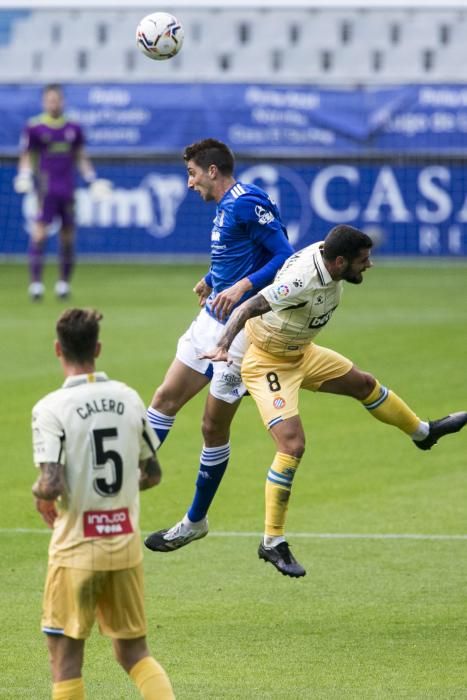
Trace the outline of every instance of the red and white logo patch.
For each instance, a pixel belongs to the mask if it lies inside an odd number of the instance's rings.
[[[114,536],[133,533],[133,529],[129,515],[128,508],[106,511],[87,511],[83,513],[83,529],[85,537],[103,537]]]
[[[286,405],[286,401],[281,397],[275,397],[273,401],[273,405],[276,409],[280,409],[284,407]]]

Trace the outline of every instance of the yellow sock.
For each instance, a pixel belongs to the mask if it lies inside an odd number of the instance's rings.
[[[293,479],[301,459],[283,453],[277,452],[267,475],[265,490],[265,536],[279,536],[284,535],[285,523]]]
[[[52,700],[84,700],[85,698],[83,678],[81,677],[58,682],[53,684]]]
[[[174,700],[175,698],[170,681],[165,671],[162,667],[153,657],[147,656],[142,659],[131,668],[129,675],[137,687],[144,700]]]
[[[416,431],[420,424],[420,419],[399,396],[376,381],[375,387],[367,398],[361,402],[373,416],[383,422],[394,426],[411,436]]]

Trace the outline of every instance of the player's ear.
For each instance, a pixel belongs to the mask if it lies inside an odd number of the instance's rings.
[[[218,169],[216,165],[215,164],[211,164],[208,169],[208,174],[211,179],[213,179],[217,176],[218,172]]]
[[[63,355],[62,349],[60,343],[58,339],[57,338],[54,342],[54,346],[55,354],[57,357],[62,357]]]
[[[102,345],[100,341],[97,341],[94,356],[95,358],[99,357],[100,353],[101,353]]]

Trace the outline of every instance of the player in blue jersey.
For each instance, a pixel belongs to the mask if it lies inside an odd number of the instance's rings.
[[[211,265],[208,274],[198,282],[194,289],[202,309],[187,331],[179,340],[176,355],[161,385],[156,391],[147,413],[148,419],[162,442],[173,425],[177,413],[185,404],[210,382],[210,387],[202,421],[203,445],[193,501],[183,519],[171,528],[152,533],[145,539],[145,546],[155,551],[172,551],[206,535],[208,531],[207,513],[227,466],[230,452],[229,438],[230,426],[245,390],[241,378],[240,370],[246,343],[243,333],[239,334],[230,350],[231,363],[214,363],[199,357],[216,344],[233,309],[272,281],[276,272],[293,252],[277,207],[263,190],[256,186],[239,182],[234,177],[234,156],[225,143],[212,139],[207,139],[186,147],[184,155],[188,176],[188,188],[199,193],[205,202],[216,201],[217,207],[211,237]]]

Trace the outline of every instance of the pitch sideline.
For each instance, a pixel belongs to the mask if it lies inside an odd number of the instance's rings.
[[[467,540],[467,534],[435,534],[413,533],[337,533],[287,532],[288,538],[343,540],[345,539],[366,540],[416,540],[439,541],[463,541]],[[19,534],[45,535],[51,533],[51,529],[41,528],[0,528],[0,535]],[[259,532],[223,531],[209,531],[209,537],[233,537],[237,538],[242,537],[249,537],[260,538],[263,534]],[[148,531],[141,531],[142,536],[150,533]]]

